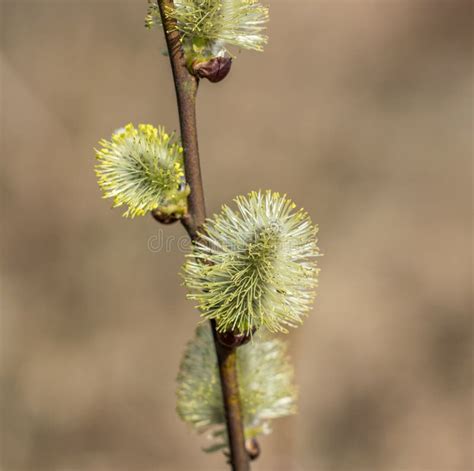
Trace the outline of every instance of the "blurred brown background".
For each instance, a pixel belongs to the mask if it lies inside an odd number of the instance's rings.
[[[472,469],[471,345],[472,327],[470,310],[472,99],[471,3],[451,0],[337,0],[329,1],[271,0],[270,42],[264,54],[239,53],[229,78],[217,86],[202,82],[198,104],[201,155],[209,214],[236,195],[260,188],[286,192],[320,224],[320,245],[324,253],[318,303],[303,327],[288,335],[300,390],[300,415],[274,423],[274,434],[261,440],[263,451],[254,471],[467,471]],[[198,320],[177,274],[184,256],[177,251],[149,251],[149,240],[163,229],[150,218],[126,220],[101,197],[93,173],[95,143],[126,122],[149,122],[177,129],[175,98],[161,32],[143,29],[146,1],[10,0],[1,3],[1,201],[2,205],[1,348],[1,471],[185,471],[226,469],[222,456],[201,453],[204,438],[195,436],[175,415],[175,377],[183,348]],[[164,229],[166,237],[182,237],[184,230],[178,225]]]

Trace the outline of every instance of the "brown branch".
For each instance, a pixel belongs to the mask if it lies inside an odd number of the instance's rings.
[[[230,458],[233,471],[250,471],[249,458],[245,445],[243,424],[237,375],[236,355],[237,347],[229,347],[224,345],[220,342],[214,321],[211,322],[214,340],[218,361],[219,372],[223,396],[228,438],[230,450]]]
[[[188,215],[181,220],[192,240],[196,240],[198,236],[198,231],[205,221],[205,204],[200,165],[197,135],[196,114],[196,98],[199,80],[188,71],[175,21],[165,13],[174,8],[173,0],[158,0],[159,7],[172,69],[177,99],[181,136],[184,152],[185,176],[191,190],[188,200]],[[246,471],[250,470],[249,459],[245,446],[243,422],[238,386],[236,362],[236,347],[222,344],[216,331],[215,323],[211,322],[217,357],[222,389],[230,453],[231,464],[233,471]]]
[[[188,211],[189,215],[185,222],[185,226],[193,240],[197,237],[197,228],[205,222],[205,204],[200,167],[195,107],[198,84],[198,79],[188,71],[180,41],[180,34],[176,29],[176,25],[174,20],[166,16],[165,11],[174,8],[173,0],[158,0],[173,75],[177,99],[181,136],[184,151],[186,180],[192,190],[188,198]]]

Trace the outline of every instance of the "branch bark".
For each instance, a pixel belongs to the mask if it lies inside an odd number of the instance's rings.
[[[191,189],[188,199],[188,214],[181,222],[194,242],[198,237],[198,230],[203,225],[206,216],[204,194],[200,166],[197,132],[196,111],[196,99],[199,80],[188,71],[175,21],[165,13],[174,7],[173,0],[158,0],[159,7],[171,65],[176,93],[181,134],[184,152],[184,163],[186,180]],[[224,345],[220,342],[215,323],[211,322],[219,369],[225,413],[230,452],[230,460],[233,471],[250,471],[249,459],[245,446],[243,420],[239,395],[236,362],[236,347]]]

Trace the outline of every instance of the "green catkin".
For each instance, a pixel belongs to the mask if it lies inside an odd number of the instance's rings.
[[[232,45],[242,48],[262,51],[268,39],[264,33],[268,19],[268,8],[263,6],[256,0],[174,0],[174,8],[166,11],[167,16],[176,20],[176,28],[181,34],[183,39],[194,52],[201,52],[205,54],[217,56],[226,52],[225,44]],[[145,21],[146,27],[150,28],[155,24],[161,24],[158,6],[154,3],[150,3]]]
[[[287,355],[286,343],[278,339],[264,339],[256,335],[252,341],[237,350],[237,366],[239,378],[239,387],[244,421],[245,439],[254,438],[262,434],[271,433],[270,420],[296,413],[297,392],[293,382],[293,371]],[[215,349],[210,328],[207,322],[197,327],[194,339],[188,344],[181,362],[177,380],[177,411],[182,420],[189,424],[199,432],[210,432],[210,436],[218,441],[207,450],[214,451],[227,446],[225,428],[225,418]]]
[[[315,296],[318,272],[316,259],[319,255],[316,236],[317,230],[304,210],[295,210],[295,204],[284,195],[267,191],[236,197],[237,212],[224,205],[219,214],[206,221],[199,241],[194,244],[192,253],[188,255],[182,271],[185,283],[189,290],[188,298],[197,301],[202,317],[215,320],[219,332],[235,331],[249,335],[261,326],[273,332],[287,332],[287,327],[295,327],[302,323],[302,319],[309,311]]]

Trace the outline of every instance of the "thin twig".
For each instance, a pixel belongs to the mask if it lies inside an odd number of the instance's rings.
[[[220,378],[224,402],[227,429],[230,452],[231,463],[233,471],[246,471],[250,470],[249,457],[245,445],[243,422],[238,385],[236,359],[237,361],[237,347],[229,347],[224,345],[219,341],[218,334],[216,330],[215,323],[211,321],[213,336],[217,354]]]
[[[198,230],[203,225],[206,216],[204,196],[199,157],[196,118],[196,98],[199,80],[188,71],[180,41],[180,35],[176,28],[176,22],[165,13],[175,8],[172,0],[158,0],[159,7],[171,64],[176,92],[182,143],[183,142],[185,171],[186,180],[191,189],[188,199],[188,215],[181,220],[192,241],[198,238]],[[236,346],[229,347],[220,343],[215,324],[211,322],[218,361],[226,420],[230,452],[231,464],[233,471],[250,471],[249,458],[245,447],[244,432],[237,378],[236,357]]]

